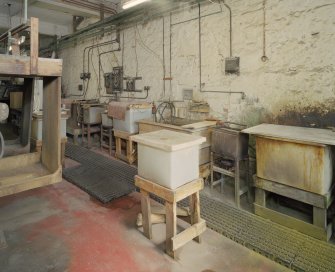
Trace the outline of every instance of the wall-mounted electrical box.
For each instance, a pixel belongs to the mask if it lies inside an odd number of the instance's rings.
[[[240,73],[240,58],[238,57],[230,57],[225,59],[225,74],[234,74],[239,75]]]
[[[122,78],[126,81],[126,85],[124,91],[129,92],[137,92],[140,90],[136,90],[136,80],[142,80],[142,77],[124,77],[126,78]]]
[[[193,98],[193,90],[191,89],[183,89],[183,100],[192,100]]]
[[[81,81],[82,80],[86,80],[91,78],[91,73],[81,73],[80,76]]]
[[[104,74],[106,93],[109,94],[121,92],[123,91],[123,68],[121,67],[114,67],[112,72]]]

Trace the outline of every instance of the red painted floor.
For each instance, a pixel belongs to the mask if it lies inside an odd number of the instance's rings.
[[[60,271],[81,272],[88,271],[92,272],[125,271],[285,271],[285,268],[209,230],[204,235],[204,242],[200,245],[192,241],[180,250],[179,260],[173,260],[164,254],[165,224],[155,225],[153,229],[154,240],[149,242],[135,226],[137,214],[140,210],[139,195],[135,193],[115,201],[108,205],[103,205],[91,198],[84,192],[68,182],[64,181],[58,184],[6,197],[0,199],[0,228],[3,232],[7,244],[7,248],[0,248],[0,271],[34,271]]]

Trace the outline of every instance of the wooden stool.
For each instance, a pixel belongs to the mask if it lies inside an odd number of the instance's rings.
[[[200,234],[206,230],[206,222],[200,216],[200,203],[199,192],[204,186],[203,179],[200,178],[181,186],[174,190],[169,189],[148,180],[144,179],[139,176],[135,176],[135,185],[140,188],[141,196],[141,206],[143,218],[143,228],[145,236],[149,239],[152,239],[151,213],[150,198],[149,193],[153,194],[165,200],[166,218],[166,253],[173,258],[175,257],[175,251],[182,246],[193,239],[200,243]],[[191,226],[177,235],[177,202],[182,200],[187,197],[190,197],[190,212]]]
[[[113,129],[114,133],[116,149],[115,156],[117,158],[127,162],[132,165],[136,160],[137,158],[135,145],[136,145],[129,137],[136,134],[131,134],[127,132],[117,130]],[[126,149],[124,153],[122,151],[122,141],[126,141]]]
[[[112,156],[112,150],[113,142],[112,144],[113,134],[113,127],[109,126],[105,126],[101,125],[101,135],[100,140],[101,150],[103,150],[103,148],[107,148],[109,152],[109,155]]]

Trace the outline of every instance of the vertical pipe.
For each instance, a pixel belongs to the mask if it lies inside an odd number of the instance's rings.
[[[24,0],[24,17],[23,24],[26,24],[27,22],[27,16],[28,2],[27,4],[28,0]]]
[[[170,42],[169,46],[170,54],[170,65],[169,69],[170,77],[170,97],[172,94],[172,14],[170,11]]]
[[[229,32],[230,38],[229,36],[230,42],[230,56],[231,58],[233,54],[232,53],[232,12],[230,6],[226,4],[224,0],[223,1],[223,3],[225,7],[229,10]]]
[[[162,43],[163,50],[163,93],[165,98],[166,87],[165,84],[166,73],[165,60],[165,22],[164,15],[163,15],[162,19],[163,27],[162,25],[162,30],[163,34],[162,32],[163,38],[162,42],[163,44]]]

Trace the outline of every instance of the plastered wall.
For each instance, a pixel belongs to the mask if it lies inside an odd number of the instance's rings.
[[[163,99],[183,100],[183,89],[193,89],[194,99],[208,102],[211,110],[209,115],[232,121],[242,122],[251,125],[263,122],[320,127],[335,126],[335,70],[335,0],[266,0],[265,5],[265,49],[268,60],[264,62],[260,59],[263,54],[263,0],[231,0],[226,2],[232,8],[232,46],[233,56],[240,56],[240,75],[225,75],[225,58],[229,56],[229,12],[224,6],[209,3],[201,6],[201,18],[202,72],[202,91],[220,91],[245,92],[245,98],[240,94],[229,94],[200,92],[199,71],[199,63],[198,20],[171,26],[171,80],[163,80],[165,69],[165,77],[170,77],[170,16],[151,21],[147,21],[121,31],[121,42],[124,36],[123,65],[126,76],[142,76],[137,87],[150,86],[149,101],[158,101]],[[82,83],[79,77],[83,66],[82,58],[83,48],[91,44],[105,41],[111,39],[111,34],[104,37],[86,41],[60,51],[60,57],[64,59],[63,78],[63,92],[68,95],[81,94],[77,85]],[[98,53],[112,49],[110,45],[93,50],[91,61],[91,78],[86,98],[97,98],[98,82],[96,74],[98,70]],[[111,71],[113,66],[122,65],[122,51],[103,55],[102,66],[105,72]],[[172,15],[171,20],[172,24],[198,17],[198,8],[194,7]],[[186,107],[188,102],[177,102],[176,106],[181,108]],[[104,93],[102,76],[101,92]],[[100,98],[103,102],[109,98]],[[165,49],[163,55],[163,39]],[[163,36],[163,22],[165,35]],[[217,14],[205,16],[212,13]]]

